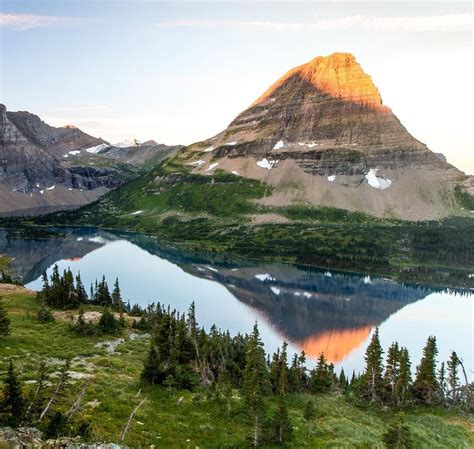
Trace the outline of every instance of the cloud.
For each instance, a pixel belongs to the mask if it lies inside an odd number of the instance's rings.
[[[46,27],[55,25],[63,22],[69,19],[68,18],[55,16],[38,15],[22,14],[16,14],[0,13],[0,27],[10,28],[17,30],[27,30],[40,27]]]
[[[373,32],[418,32],[435,31],[439,32],[448,31],[465,31],[472,30],[472,22],[473,18],[471,13],[464,13],[460,14],[450,14],[431,16],[404,16],[392,17],[355,15],[335,18],[319,19],[313,22],[291,22],[257,21],[218,20],[196,19],[180,20],[155,23],[159,27],[197,27],[212,28],[229,27],[252,28],[271,31],[300,31],[304,30],[315,31],[334,31],[355,29]]]
[[[59,107],[55,108],[55,112],[67,112],[65,113],[80,111],[91,111],[106,110],[111,109],[107,106],[98,105],[94,106],[79,106],[73,107],[69,106]]]

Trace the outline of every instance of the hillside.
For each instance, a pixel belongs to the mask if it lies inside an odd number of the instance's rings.
[[[36,316],[39,306],[31,291],[0,285],[1,301],[12,321],[11,334],[3,338],[0,347],[0,369],[2,382],[10,358],[20,374],[20,380],[25,389],[32,391],[40,360],[47,361],[48,381],[55,385],[58,378],[58,372],[66,359],[71,361],[69,386],[54,407],[51,416],[58,410],[65,412],[78,397],[81,390],[86,387],[79,411],[75,418],[74,435],[82,435],[82,440],[120,443],[134,448],[150,446],[176,448],[201,447],[212,448],[251,447],[248,437],[250,428],[239,392],[235,390],[230,400],[230,410],[218,397],[203,390],[188,391],[160,386],[143,386],[139,380],[148,348],[149,336],[142,331],[127,328],[121,337],[102,336],[88,337],[79,336],[69,328],[69,314],[77,314],[77,310],[54,312],[57,320],[47,323],[38,323]],[[374,407],[358,407],[342,394],[314,394],[303,393],[288,395],[289,414],[293,427],[292,447],[360,447],[383,448],[382,438],[392,422],[393,411]],[[463,415],[445,409],[418,407],[405,410],[405,422],[415,441],[413,448],[445,449],[472,445],[472,423]],[[121,443],[119,437],[133,409],[144,397],[146,400],[133,419],[125,441]],[[304,409],[309,400],[314,404],[314,416],[306,419]],[[282,447],[275,444],[265,444],[260,447]]]

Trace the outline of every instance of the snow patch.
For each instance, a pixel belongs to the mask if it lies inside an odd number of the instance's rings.
[[[203,160],[199,160],[192,162],[187,165],[194,166],[195,166],[199,167],[204,164],[205,164],[205,161]]]
[[[328,271],[327,270],[324,274],[324,276],[328,277],[332,277],[332,273]]]
[[[301,293],[300,292],[294,292],[294,296],[299,296],[297,297],[301,296]]]
[[[380,178],[376,176],[377,170],[378,169],[370,169],[368,173],[364,176],[367,180],[369,185],[372,187],[382,190],[389,188],[392,182],[390,179],[386,179]]]
[[[64,154],[63,157],[64,158],[68,158],[68,154]]]
[[[335,175],[331,175],[327,177],[328,181],[331,182],[335,181],[336,177]]]
[[[224,143],[223,145],[228,146],[233,146],[237,144],[239,142],[235,141],[231,141],[233,142]]]
[[[44,194],[44,190],[40,190],[40,194]]]
[[[93,154],[97,154],[98,153],[102,150],[108,147],[108,145],[104,143],[96,146],[92,147],[86,149],[86,152]]]
[[[264,273],[266,274],[259,274],[255,275],[255,278],[263,282],[266,281],[272,281],[276,280],[268,273]]]
[[[49,191],[50,190],[51,190],[55,189],[55,185],[52,185],[54,186],[48,187],[45,189]]]
[[[364,284],[371,284],[372,282],[370,276],[365,276],[364,279]]]
[[[67,189],[70,191],[74,190],[70,187]]]
[[[74,156],[79,154],[82,152],[79,150],[73,150],[68,152],[70,153],[68,154],[74,155]]]
[[[280,149],[286,146],[284,142],[282,141],[284,140],[280,140],[274,145],[273,149],[276,150]]]
[[[268,160],[265,158],[257,162],[257,166],[258,166],[265,169],[271,170],[278,162],[278,160]]]
[[[79,237],[75,240],[78,241],[83,241],[83,237]]]
[[[237,176],[241,176],[240,175],[237,171],[232,171],[231,173]]]
[[[211,152],[213,151],[215,147],[213,146],[211,146],[207,148],[203,151],[205,152],[208,153],[206,152]]]
[[[139,211],[136,211],[130,214],[133,215],[138,215],[143,213],[145,211],[141,210],[137,210]]]
[[[206,171],[209,171],[213,169],[219,165],[219,163],[217,162],[215,163],[214,163],[210,165],[209,166]]]
[[[207,269],[214,272],[218,272],[218,270],[212,267],[208,266],[206,266]]]
[[[305,296],[307,298],[311,298],[312,296],[312,294],[308,292],[303,292],[303,296]]]
[[[133,141],[129,140],[124,140],[124,141],[113,144],[112,146],[120,148],[124,148],[138,146],[139,144],[139,143],[135,138]]]
[[[275,295],[279,295],[281,291],[279,288],[273,286],[271,287],[270,287],[272,291]]]

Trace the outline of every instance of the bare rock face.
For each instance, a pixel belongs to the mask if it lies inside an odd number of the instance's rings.
[[[193,166],[196,173],[207,173],[211,163],[218,163],[220,168],[245,176],[264,180],[276,187],[273,196],[263,200],[265,204],[282,205],[301,203],[337,207],[368,212],[375,215],[414,219],[437,218],[451,213],[455,206],[452,194],[453,183],[464,181],[465,175],[433,152],[409,133],[389,108],[383,104],[380,92],[352,55],[347,53],[336,53],[325,57],[317,57],[307,63],[292,69],[279,79],[247,109],[238,115],[226,129],[211,139],[191,145],[179,158]]]
[[[107,142],[100,138],[96,138],[89,135],[74,126],[67,126],[58,128],[50,126],[43,121],[36,115],[25,111],[13,112],[8,111],[7,115],[9,119],[25,137],[38,146],[44,148],[55,156],[62,157],[64,153],[93,147]]]
[[[56,158],[37,146],[30,142],[8,118],[5,106],[0,104],[0,184],[7,185],[14,191],[29,193],[34,186],[39,185],[44,185],[52,180],[65,184],[70,184],[72,178],[70,173],[61,167],[60,163]]]
[[[29,213],[38,213],[63,207],[79,206],[95,200],[109,190],[121,184],[123,180],[117,171],[104,168],[85,167],[80,165],[69,166],[58,156],[101,141],[92,137],[75,128],[54,128],[41,121],[38,116],[25,112],[12,113],[7,111],[5,105],[0,105],[0,213],[8,213],[25,210]]]

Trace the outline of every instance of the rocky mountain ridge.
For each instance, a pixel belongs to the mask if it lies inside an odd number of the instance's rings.
[[[238,175],[265,181],[274,187],[272,194],[261,200],[262,205],[287,206],[297,204],[334,207],[366,212],[381,217],[394,217],[413,220],[438,218],[451,214],[457,208],[453,193],[454,184],[466,182],[466,176],[433,152],[410,134],[388,107],[384,105],[380,94],[369,75],[365,73],[352,54],[336,53],[325,57],[318,57],[291,70],[278,80],[248,108],[237,116],[224,131],[209,139],[192,145],[177,157],[177,161],[192,167],[194,173],[209,175],[216,170],[221,169]]]
[[[137,175],[148,164],[152,165],[174,154],[181,146],[159,145],[152,141],[132,148],[122,147],[118,149],[102,139],[90,136],[74,126],[54,127],[47,124],[36,115],[24,111],[16,112],[7,111],[5,105],[0,105],[0,203],[0,213],[13,214],[35,214],[63,208],[77,207],[95,200],[108,191],[117,187]]]

